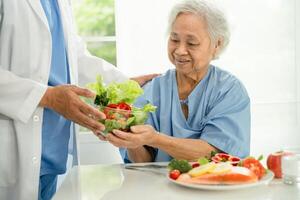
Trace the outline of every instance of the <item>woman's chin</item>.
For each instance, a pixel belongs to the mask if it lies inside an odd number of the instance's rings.
[[[191,74],[189,73],[193,72],[193,68],[189,65],[176,65],[175,67],[177,72],[183,74]]]

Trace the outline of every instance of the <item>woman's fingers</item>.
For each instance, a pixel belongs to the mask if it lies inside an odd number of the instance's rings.
[[[103,135],[102,134],[100,131],[96,131],[92,132],[101,140],[103,141],[107,141],[106,137]]]
[[[132,136],[133,136],[132,133],[125,132],[118,130],[114,129],[116,130],[113,130],[113,134],[120,138],[124,140],[132,140],[133,139]]]
[[[130,148],[131,146],[129,142],[125,140],[119,138],[113,134],[111,133],[109,133],[106,137],[107,140],[115,146],[117,147],[126,148]]]
[[[98,138],[103,141],[107,141],[106,137],[101,134],[100,134],[96,136],[98,137]]]
[[[148,125],[134,125],[136,126],[132,126],[130,129],[133,133],[137,133],[144,132],[150,129],[152,127]]]

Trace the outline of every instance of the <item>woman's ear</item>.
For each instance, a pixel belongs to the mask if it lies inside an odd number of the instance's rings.
[[[218,40],[215,44],[213,48],[214,48],[213,51],[214,49],[213,58],[214,59],[218,58],[219,52],[221,48],[222,42],[224,42],[220,39],[218,39]]]
[[[215,46],[215,50],[218,52],[219,51],[222,44],[222,40],[220,39],[216,42]]]

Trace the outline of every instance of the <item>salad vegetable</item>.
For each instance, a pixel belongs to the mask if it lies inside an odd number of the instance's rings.
[[[155,111],[156,107],[150,104],[146,104],[145,106],[141,108],[133,107],[132,105],[138,96],[144,93],[142,89],[137,82],[130,80],[120,83],[112,83],[106,86],[103,82],[103,78],[99,75],[98,75],[95,83],[91,83],[86,86],[92,90],[96,93],[96,97],[93,103],[98,106],[101,111],[106,115],[106,119],[101,121],[106,127],[104,134],[110,132],[114,129],[118,129],[128,131],[131,126],[135,125],[144,124],[147,119],[149,112]]]
[[[173,170],[169,173],[169,177],[174,180],[175,180],[180,176],[181,172],[179,170],[175,169]]]
[[[181,173],[185,173],[191,170],[192,168],[191,164],[186,160],[182,160],[172,159],[169,164],[168,167],[171,171],[176,169],[180,171]]]

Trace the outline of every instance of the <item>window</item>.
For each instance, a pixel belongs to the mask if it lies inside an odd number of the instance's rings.
[[[116,65],[116,52],[115,21],[115,17],[114,0],[78,0],[73,2],[73,6],[76,23],[79,35],[83,38],[87,45],[87,47],[90,53],[95,56],[100,57],[113,64]],[[88,132],[89,130],[81,126],[81,132]]]
[[[87,46],[91,54],[102,58],[115,65],[116,65],[116,57],[115,22],[115,17],[114,0],[78,0],[74,2],[74,13],[79,33],[87,43]]]

